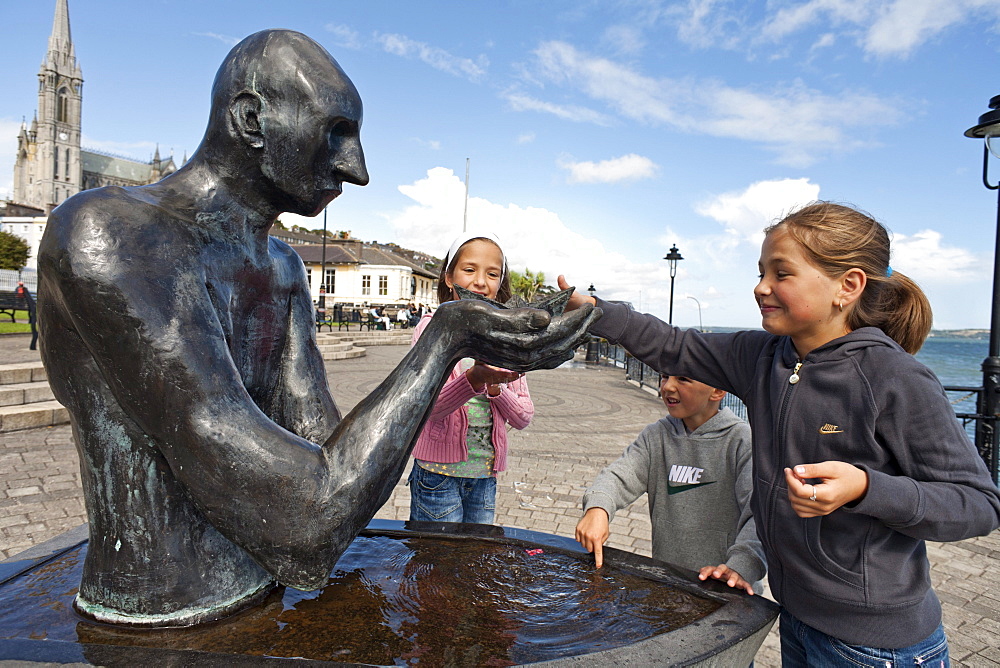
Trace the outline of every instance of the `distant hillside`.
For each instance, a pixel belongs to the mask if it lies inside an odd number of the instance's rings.
[[[959,329],[955,330],[932,330],[928,337],[947,338],[957,338],[989,341],[990,333],[988,329]],[[760,329],[759,327],[751,328],[743,328],[706,326],[704,330],[714,332],[729,332],[740,331],[744,329]]]
[[[962,338],[980,340],[988,340],[991,332],[987,329],[962,329],[960,330],[932,330],[928,336],[933,337]]]

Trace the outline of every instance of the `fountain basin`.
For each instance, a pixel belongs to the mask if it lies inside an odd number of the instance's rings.
[[[283,665],[291,662],[324,665],[540,665],[557,667],[586,664],[709,666],[748,666],[776,618],[778,606],[758,596],[751,597],[714,582],[700,582],[694,573],[641,556],[607,547],[604,568],[595,570],[591,558],[572,539],[508,527],[438,523],[407,523],[375,520],[362,532],[337,564],[326,587],[309,593],[279,586],[261,604],[217,622],[172,629],[138,629],[102,624],[82,617],[72,607],[87,542],[86,525],[0,563],[0,659],[104,665],[239,663],[243,665]]]

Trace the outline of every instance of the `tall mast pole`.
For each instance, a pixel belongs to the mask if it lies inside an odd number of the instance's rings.
[[[465,201],[463,219],[463,233],[467,232],[467,218],[468,204],[469,182],[469,169],[470,159],[467,157],[465,180]]]

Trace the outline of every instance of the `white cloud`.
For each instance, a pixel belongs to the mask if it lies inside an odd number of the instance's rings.
[[[432,150],[440,150],[442,145],[440,140],[427,140],[416,137],[411,140],[419,145],[428,148]]]
[[[854,25],[862,23],[871,16],[872,8],[878,4],[869,0],[811,0],[804,3],[783,7],[766,19],[760,29],[760,36],[778,43],[793,33],[800,31],[816,23],[821,23],[826,27],[842,25],[846,22]]]
[[[534,132],[530,132],[520,134],[516,139],[517,144],[527,144],[535,142],[536,136]]]
[[[197,32],[193,33],[195,36],[206,37],[219,41],[229,47],[235,46],[242,38],[210,32]]]
[[[480,81],[485,78],[489,61],[482,54],[476,60],[455,56],[443,49],[413,40],[403,35],[395,34],[382,34],[376,33],[375,38],[385,51],[391,54],[407,58],[416,58],[437,70],[476,82]]]
[[[819,198],[820,187],[805,178],[795,179],[784,179],[755,182],[742,191],[720,194],[696,206],[697,213],[715,220],[723,225],[727,231],[757,246],[762,242],[764,228],[776,222],[793,210]]]
[[[554,285],[558,274],[562,273],[582,291],[593,282],[602,298],[627,300],[637,304],[641,290],[644,309],[666,315],[665,302],[669,293],[669,274],[666,264],[658,259],[662,253],[655,254],[656,260],[643,263],[608,249],[601,240],[588,238],[575,231],[554,212],[536,207],[496,203],[473,196],[469,200],[468,229],[492,231],[501,239],[511,267],[522,271],[525,267],[545,273],[547,283]],[[426,178],[399,187],[399,191],[413,201],[412,205],[390,216],[395,239],[402,246],[420,249],[442,257],[451,243],[463,230],[464,183],[450,169],[438,167],[428,170]]]
[[[536,111],[550,114],[568,121],[591,123],[602,126],[608,126],[612,124],[611,118],[606,115],[584,107],[573,105],[561,105],[542,101],[519,92],[508,92],[503,95],[514,111]]]
[[[329,23],[324,28],[333,35],[337,45],[345,48],[354,49],[360,49],[362,45],[362,41],[358,32],[349,26],[335,23]]]
[[[558,161],[559,166],[569,172],[568,183],[611,183],[652,178],[658,170],[658,165],[648,158],[633,153],[597,162],[574,162],[564,158]]]
[[[685,4],[675,5],[670,13],[677,18],[677,34],[681,41],[695,47],[704,48],[710,47],[733,48],[739,44],[743,32],[742,23],[739,18],[739,5],[731,0],[690,0]]]
[[[591,56],[564,42],[546,42],[536,49],[537,77],[576,90],[626,118],[645,123],[670,125],[681,130],[760,143],[776,153],[779,162],[796,167],[807,166],[823,153],[841,152],[861,147],[866,142],[849,134],[848,130],[895,123],[897,103],[868,93],[847,91],[828,96],[796,82],[767,91],[732,87],[718,81],[696,81],[649,77],[608,59]],[[511,104],[517,110],[530,108],[566,117],[564,109],[532,98],[532,104]],[[573,120],[589,120],[577,115]]]
[[[818,51],[822,49],[829,48],[835,45],[837,40],[835,35],[832,33],[823,33],[813,44],[810,48],[810,51]]]
[[[952,26],[989,17],[996,22],[1000,10],[1000,5],[994,0],[895,0],[882,7],[874,21],[869,27],[863,41],[866,52],[879,56],[896,56],[905,58],[914,50]]]
[[[925,229],[908,236],[899,234],[893,234],[891,245],[892,253],[891,266],[919,283],[953,285],[978,281],[989,275],[992,265],[992,257],[975,254],[967,249],[950,246],[943,242],[943,235],[935,230]]]
[[[645,40],[639,27],[621,24],[606,27],[602,36],[602,43],[612,50],[618,53],[628,55],[634,55],[640,53],[646,45]]]
[[[995,23],[1000,19],[1000,4],[995,0],[808,0],[804,2],[769,3],[762,17],[752,16],[751,7],[733,0],[691,0],[684,4],[675,5],[670,14],[680,40],[697,48],[745,49],[749,52],[763,44],[777,44],[784,53],[792,36],[817,27],[826,32],[820,44],[814,43],[811,48],[828,44],[841,36],[856,44],[867,56],[904,58],[951,27],[974,21],[991,21]]]
[[[540,77],[558,84],[567,84],[578,89],[592,99],[605,103],[622,115],[645,122],[681,123],[674,110],[675,103],[673,94],[682,87],[668,80],[658,80],[638,74],[627,67],[605,58],[593,57],[564,42],[552,41],[541,44],[534,52]]]

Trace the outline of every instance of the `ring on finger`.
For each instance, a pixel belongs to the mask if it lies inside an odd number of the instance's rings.
[[[809,485],[812,489],[812,493],[810,497],[809,496],[809,500],[814,502],[817,501],[816,492],[816,486],[814,485]]]

